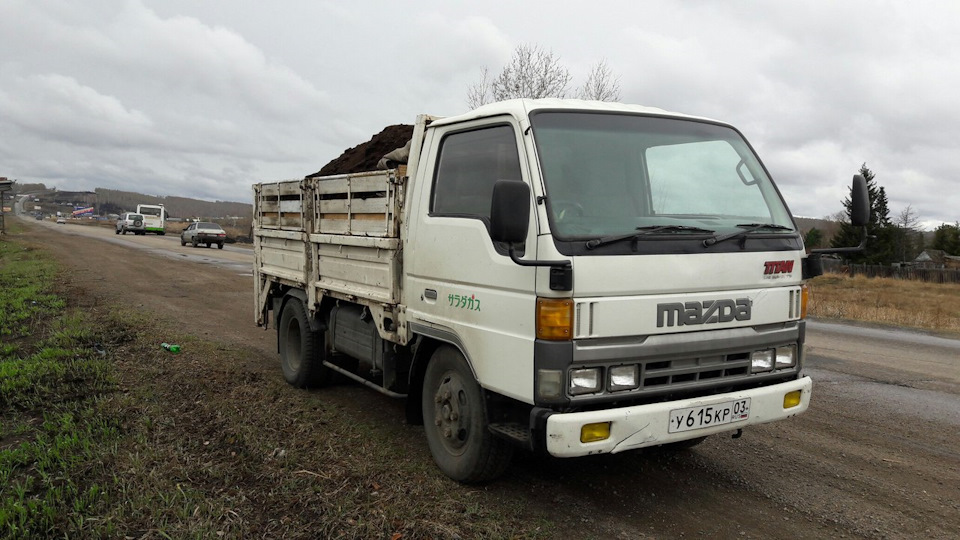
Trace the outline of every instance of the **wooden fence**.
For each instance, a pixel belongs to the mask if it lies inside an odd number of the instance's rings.
[[[960,269],[946,269],[924,268],[912,266],[903,266],[899,267],[879,265],[853,264],[846,264],[841,260],[822,259],[823,267],[825,272],[843,273],[851,276],[862,275],[869,277],[884,277],[897,279],[914,280],[935,283],[960,283]]]

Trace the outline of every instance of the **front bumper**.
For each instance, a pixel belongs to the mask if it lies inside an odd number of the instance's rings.
[[[685,440],[743,428],[748,426],[780,420],[802,413],[808,408],[813,382],[808,376],[793,381],[762,387],[699,398],[694,398],[613,409],[571,413],[559,413],[550,415],[546,420],[545,445],[548,453],[556,457],[574,457],[593,454],[613,453]],[[676,433],[668,433],[670,411],[692,407],[707,406],[747,398],[751,400],[749,419],[731,423]],[[610,437],[601,441],[584,443],[580,441],[581,428],[586,424],[610,422]],[[801,391],[801,403],[788,409],[783,408],[784,395],[797,390]]]

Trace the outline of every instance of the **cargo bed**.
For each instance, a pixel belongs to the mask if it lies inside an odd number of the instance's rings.
[[[275,284],[299,288],[307,292],[312,307],[321,298],[329,296],[367,305],[378,304],[378,312],[400,302],[400,219],[404,193],[405,167],[390,170],[256,184],[254,188],[254,270],[258,323],[263,325],[271,286]]]

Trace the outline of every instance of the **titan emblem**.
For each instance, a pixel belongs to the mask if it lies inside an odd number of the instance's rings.
[[[793,273],[794,261],[792,260],[785,260],[783,261],[768,261],[764,263],[764,275],[786,273]]]
[[[665,303],[657,305],[657,327],[695,325],[719,323],[750,320],[752,303],[749,298],[741,298],[736,300],[726,299],[712,301],[677,303]]]

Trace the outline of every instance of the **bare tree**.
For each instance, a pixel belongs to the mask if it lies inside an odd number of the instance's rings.
[[[922,234],[919,229],[920,219],[916,211],[912,208],[912,204],[908,204],[894,219],[894,224],[897,228],[895,241],[897,254],[901,261],[913,260],[923,249],[923,239]]]
[[[491,81],[487,67],[482,68],[482,80],[468,90],[468,104],[473,107],[496,101],[517,98],[527,98],[566,97],[567,90],[571,77],[568,69],[561,64],[559,58],[551,51],[544,50],[538,46],[528,45],[518,45],[514,50],[510,63]]]
[[[481,80],[468,89],[467,100],[468,106],[472,109],[476,108],[491,102],[491,82],[489,76],[489,69],[484,65],[481,69]]]
[[[615,77],[607,64],[605,60],[600,60],[593,68],[590,72],[584,84],[578,92],[578,97],[582,99],[604,101],[620,101],[620,90],[619,77]]]

